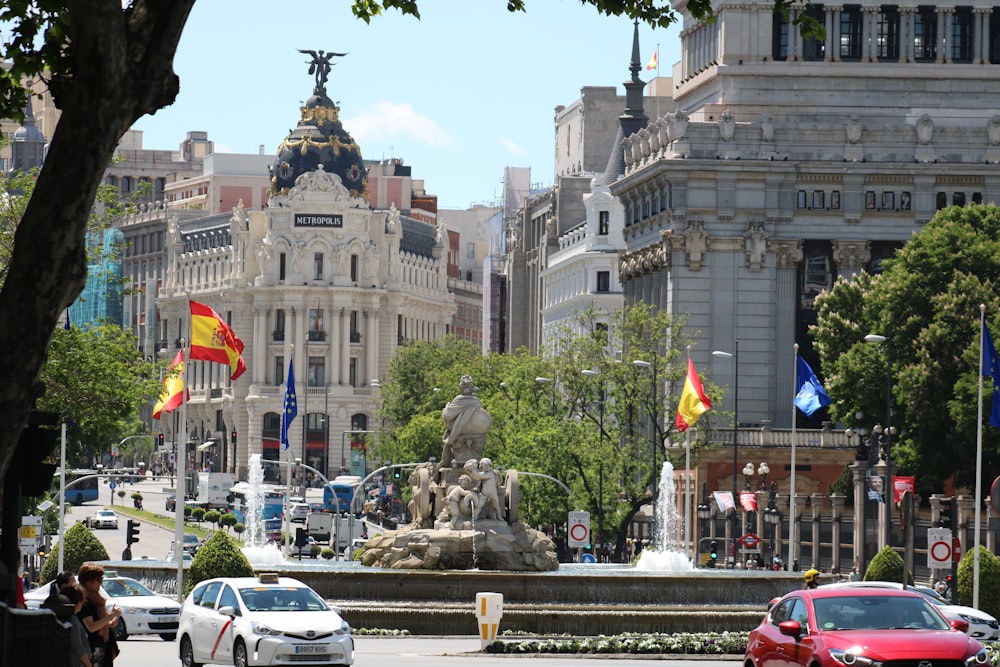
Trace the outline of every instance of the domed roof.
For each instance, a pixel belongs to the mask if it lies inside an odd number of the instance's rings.
[[[280,144],[276,160],[271,170],[271,194],[283,194],[293,187],[297,178],[303,174],[314,171],[322,164],[326,173],[338,175],[352,196],[364,197],[366,186],[366,172],[360,149],[348,132],[344,129],[339,119],[339,107],[327,96],[325,86],[330,67],[330,57],[344,54],[309,51],[300,51],[312,56],[309,73],[316,73],[316,85],[312,95],[300,110],[301,114],[297,126]]]

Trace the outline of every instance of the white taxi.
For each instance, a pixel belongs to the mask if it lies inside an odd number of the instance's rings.
[[[230,664],[240,667],[306,662],[312,665],[352,665],[354,660],[354,647],[349,624],[310,587],[293,578],[280,577],[275,573],[261,573],[258,577],[218,578],[200,582],[187,597],[182,606],[178,631],[180,660],[185,667],[197,667],[203,664]]]

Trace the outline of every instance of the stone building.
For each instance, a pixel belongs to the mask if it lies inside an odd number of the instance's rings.
[[[776,427],[789,427],[792,419],[793,344],[799,342],[807,359],[812,350],[806,328],[814,321],[813,299],[839,276],[874,270],[942,207],[1000,199],[1000,71],[988,66],[1000,61],[1000,44],[994,38],[1000,15],[988,2],[955,8],[874,4],[794,6],[792,12],[809,11],[827,28],[825,41],[803,38],[767,1],[718,6],[714,23],[698,22],[683,10],[682,59],[674,68],[676,110],[656,119],[626,142],[624,176],[610,186],[623,205],[625,249],[620,268],[626,303],[644,301],[687,318],[696,366],[720,384],[733,386],[738,372],[740,422],[749,425],[771,420]],[[711,354],[739,349],[739,366]],[[721,409],[733,413],[737,396],[729,390]]]
[[[263,211],[237,205],[232,212],[186,221],[168,211],[166,275],[157,299],[168,356],[173,356],[180,338],[187,338],[188,298],[212,306],[245,342],[246,374],[231,382],[227,366],[191,361],[186,373],[191,395],[187,410],[189,441],[200,443],[194,463],[234,470],[245,479],[248,456],[260,452],[265,460],[296,458],[330,478],[343,468],[356,473],[365,466],[362,451],[345,447],[355,432],[374,430],[379,382],[394,351],[408,339],[432,340],[450,333],[456,300],[448,291],[449,236],[444,226],[402,214],[392,202],[387,209],[373,209],[366,198],[366,171],[359,147],[339,121],[339,107],[326,95],[325,82],[318,79],[314,94],[301,108],[299,123],[283,142],[271,170],[271,189]],[[282,454],[279,442],[285,384],[290,360],[295,366],[298,412],[290,431],[290,453]]]

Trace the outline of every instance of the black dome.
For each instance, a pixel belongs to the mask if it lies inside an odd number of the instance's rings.
[[[339,108],[325,93],[325,75],[321,83],[318,77],[315,92],[301,109],[300,119],[296,128],[281,142],[276,160],[271,170],[271,194],[284,194],[295,185],[295,181],[300,175],[315,171],[321,163],[327,173],[338,175],[352,197],[365,197],[366,173],[360,149],[339,121]]]

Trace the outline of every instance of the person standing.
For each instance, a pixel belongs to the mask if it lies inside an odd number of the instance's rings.
[[[112,667],[118,650],[112,631],[121,615],[121,610],[114,606],[109,611],[101,591],[104,574],[103,568],[95,564],[87,563],[80,567],[76,577],[84,590],[84,601],[78,616],[87,632],[91,650],[93,667]]]
[[[74,613],[68,619],[72,627],[71,632],[70,642],[73,653],[82,667],[93,667],[91,660],[91,652],[87,630],[83,625],[78,616],[84,606],[84,591],[79,585],[65,587],[61,593],[74,605]]]

